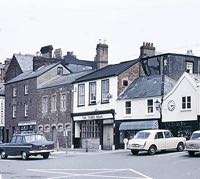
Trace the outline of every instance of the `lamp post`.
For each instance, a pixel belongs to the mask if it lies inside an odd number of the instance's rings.
[[[160,114],[160,118],[158,124],[159,122],[159,128],[161,128],[162,118],[162,100],[160,103],[157,99],[155,102],[155,106],[156,110],[158,110]]]

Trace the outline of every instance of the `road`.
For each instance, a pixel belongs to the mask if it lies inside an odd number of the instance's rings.
[[[50,155],[49,159],[44,160],[41,156],[33,157],[26,161],[23,160],[19,157],[10,157],[5,160],[0,159],[0,179],[62,179],[66,178],[75,179],[112,179],[116,178],[123,179],[193,179],[200,179],[200,155],[190,158],[186,152],[169,152],[161,153],[151,156],[146,153],[142,153],[134,157],[129,150],[103,151],[96,151],[90,152],[72,150],[67,153],[64,151],[55,152]]]

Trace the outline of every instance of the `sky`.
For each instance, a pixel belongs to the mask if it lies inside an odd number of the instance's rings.
[[[0,61],[3,62],[7,58],[12,58],[13,53],[30,54],[36,54],[42,46],[53,45],[53,49],[61,48],[64,56],[69,51],[73,51],[78,59],[89,60],[93,60],[96,53],[96,46],[100,39],[105,40],[109,47],[109,64],[117,63],[138,58],[141,46],[143,42],[152,42],[158,53],[179,53],[186,54],[187,50],[193,50],[193,55],[200,56],[200,25],[199,21],[200,15],[200,0],[0,0]]]

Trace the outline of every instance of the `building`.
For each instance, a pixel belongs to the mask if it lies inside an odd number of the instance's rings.
[[[5,88],[3,83],[0,83],[0,142],[3,141],[4,136],[2,135],[4,135],[5,119]]]

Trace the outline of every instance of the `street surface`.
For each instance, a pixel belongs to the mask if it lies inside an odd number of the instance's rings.
[[[66,153],[66,151],[60,151],[52,153],[49,158],[46,160],[39,156],[35,157],[31,157],[26,162],[19,157],[10,157],[5,160],[0,159],[0,179],[63,179],[67,178],[72,179],[116,179],[114,178],[123,179],[200,179],[200,155],[190,158],[186,152],[169,152],[161,153],[151,156],[146,153],[142,153],[134,157],[129,150],[103,151],[92,151],[86,152],[83,150],[71,150]]]

